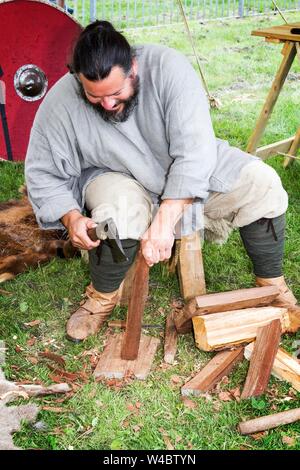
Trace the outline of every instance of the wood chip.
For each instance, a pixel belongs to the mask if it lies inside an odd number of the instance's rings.
[[[65,361],[63,357],[49,351],[47,351],[39,353],[39,356],[53,361],[54,362],[55,362],[61,366],[65,367]]]

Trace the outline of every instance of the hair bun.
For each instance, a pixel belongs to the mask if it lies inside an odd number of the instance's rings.
[[[89,30],[94,29],[110,32],[116,31],[114,27],[110,22],[103,20],[96,20],[88,26]]]

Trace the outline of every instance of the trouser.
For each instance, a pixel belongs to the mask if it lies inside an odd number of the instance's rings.
[[[207,217],[214,220],[224,219],[231,224],[232,228],[239,228],[242,240],[253,265],[255,275],[264,278],[278,277],[282,275],[282,269],[284,246],[285,213],[288,205],[288,197],[275,170],[261,161],[256,161],[250,163],[243,168],[232,190],[227,193],[212,193],[204,205],[204,212]],[[113,171],[99,176],[88,185],[85,196],[86,206],[95,222],[99,223],[109,217],[113,218],[119,230],[119,236],[128,261],[121,263],[114,263],[108,242],[101,242],[102,250],[96,249],[89,251],[89,262],[92,283],[96,290],[103,292],[112,292],[119,287],[134,259],[139,246],[139,240],[151,223],[152,215],[152,202],[149,194],[140,184],[128,176]]]

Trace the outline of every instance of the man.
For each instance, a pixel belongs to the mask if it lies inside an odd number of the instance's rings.
[[[87,300],[70,318],[67,325],[67,335],[77,342],[97,332],[118,301],[123,280],[134,259],[140,244],[142,252],[149,266],[170,257],[175,235],[186,235],[203,226],[202,207],[206,216],[215,221],[222,219],[239,229],[247,252],[253,263],[257,285],[277,284],[281,291],[278,303],[294,305],[296,300],[285,284],[282,269],[285,217],[287,206],[287,196],[275,171],[255,157],[230,146],[214,136],[207,101],[197,74],[184,56],[168,47],[146,45],[132,49],[124,37],[106,21],[96,21],[88,26],[81,34],[74,48],[70,73],[66,75],[50,90],[39,109],[33,125],[26,161],[26,176],[29,194],[38,221],[44,229],[66,227],[73,243],[77,248],[89,250],[89,260],[92,283],[86,290]],[[86,231],[111,216],[117,226],[128,261],[118,264],[114,263],[110,246],[105,242],[93,242]],[[153,209],[159,207],[155,215]]]

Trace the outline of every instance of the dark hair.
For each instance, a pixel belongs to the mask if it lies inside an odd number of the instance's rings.
[[[114,66],[119,66],[123,69],[125,74],[128,74],[132,65],[133,52],[127,40],[120,32],[116,31],[112,24],[107,21],[99,21],[97,20],[86,27],[81,33],[74,47],[72,60],[69,67],[72,73],[82,73],[88,80],[95,81],[106,78],[110,74],[111,70]]]

